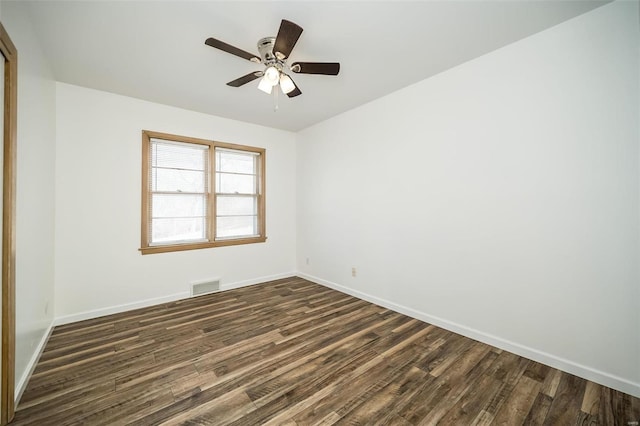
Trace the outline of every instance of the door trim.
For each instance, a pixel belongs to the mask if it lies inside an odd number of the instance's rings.
[[[15,277],[16,183],[17,110],[17,50],[5,29],[0,22],[0,51],[5,58],[4,99],[4,124],[3,141],[4,159],[3,170],[2,259],[1,285],[2,323],[1,331],[2,347],[0,363],[1,374],[0,425],[5,425],[13,419],[15,411],[14,393],[15,389]]]

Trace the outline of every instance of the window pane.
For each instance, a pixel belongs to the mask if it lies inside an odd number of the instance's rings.
[[[206,237],[206,195],[178,194],[181,192],[190,192],[205,193],[207,189],[207,154],[209,147],[205,145],[158,140],[154,138],[152,142],[151,163],[151,191],[173,192],[177,194],[151,194],[151,243],[163,243],[193,241],[203,241]]]
[[[154,139],[152,141],[153,145],[152,154],[152,167],[158,167],[184,169],[197,170],[205,170],[208,149],[208,146],[204,145],[193,144],[174,142],[165,142]]]
[[[206,216],[206,196],[202,195],[174,194],[153,194],[152,199],[152,217],[157,218],[202,217]]]
[[[238,237],[253,236],[258,234],[257,225],[257,216],[232,216],[230,217],[217,217],[217,238],[227,238]]]
[[[256,174],[256,161],[257,155],[253,154],[233,151],[229,151],[217,149],[216,152],[216,170],[226,172],[241,173]]]
[[[252,196],[251,197],[217,196],[216,203],[217,212],[218,216],[257,215],[257,202],[256,198]]]
[[[159,218],[157,219],[152,219],[152,243],[196,241],[205,239],[205,218]]]
[[[258,194],[258,163],[260,156],[253,153],[223,149],[216,149],[216,194]],[[216,237],[220,239],[245,237],[258,235],[258,203],[257,197],[223,196],[218,195],[216,200],[217,215],[216,220]]]
[[[206,173],[203,171],[197,171],[174,169],[154,168],[152,174],[152,187],[154,191],[183,192],[197,192],[202,193],[206,191]]]
[[[256,176],[248,175],[243,175],[220,173],[216,173],[216,192],[221,193],[228,193],[233,194],[237,193],[242,194],[253,194],[257,193],[256,188]]]

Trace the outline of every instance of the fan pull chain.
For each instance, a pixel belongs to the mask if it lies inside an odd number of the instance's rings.
[[[274,108],[274,112],[277,112],[279,107],[278,103],[278,99],[279,85],[275,85],[273,89],[273,96]]]

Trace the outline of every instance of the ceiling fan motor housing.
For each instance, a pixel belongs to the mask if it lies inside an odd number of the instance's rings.
[[[258,49],[263,63],[267,66],[272,65],[278,61],[278,60],[273,52],[273,48],[275,43],[275,37],[266,37],[259,40],[257,44]]]

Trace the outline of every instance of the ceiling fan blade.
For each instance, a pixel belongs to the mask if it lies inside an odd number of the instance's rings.
[[[221,41],[213,38],[208,38],[205,42],[206,45],[210,46],[234,55],[253,62],[260,63],[261,61],[258,56],[245,51]]]
[[[284,59],[288,57],[299,38],[303,30],[300,26],[290,21],[282,19],[280,27],[274,44],[273,53],[280,59]]]
[[[298,73],[307,74],[339,75],[340,67],[340,63],[332,62],[296,62],[291,65],[291,71]]]
[[[227,83],[228,86],[237,87],[239,87],[252,81],[263,76],[263,72],[261,71],[256,71],[243,76],[235,80],[231,81]]]
[[[294,87],[294,89],[288,93],[287,94],[288,97],[291,98],[295,97],[303,93],[301,91],[298,87],[293,80],[294,79],[290,79]]]

